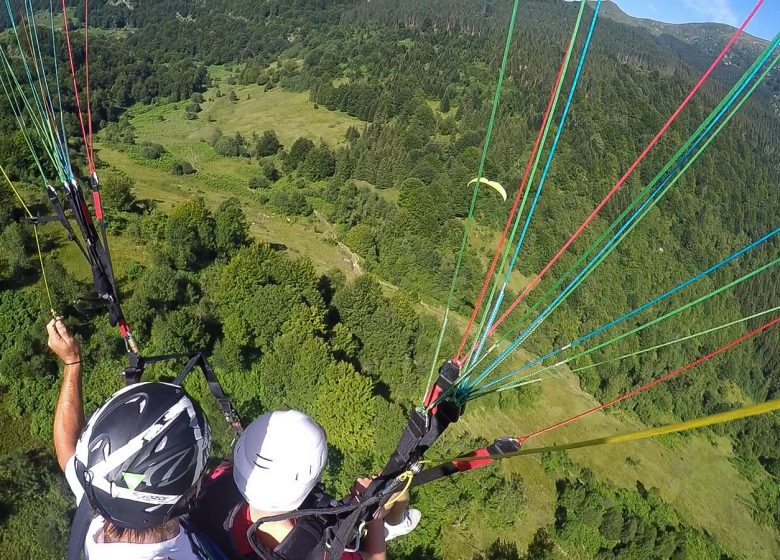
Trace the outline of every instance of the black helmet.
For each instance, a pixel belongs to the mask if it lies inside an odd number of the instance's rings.
[[[113,523],[123,528],[142,529],[161,524],[177,515],[177,507],[182,497],[194,487],[205,470],[210,448],[211,433],[201,408],[190,399],[181,387],[166,383],[152,382],[131,385],[117,392],[91,417],[78,441],[75,456],[75,470],[92,507]]]

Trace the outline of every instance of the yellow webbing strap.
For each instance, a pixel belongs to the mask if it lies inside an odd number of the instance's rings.
[[[528,449],[520,449],[519,451],[496,455],[479,456],[479,460],[499,459],[557,451],[621,443],[640,440],[662,435],[686,431],[772,412],[780,410],[780,399],[775,399],[764,403],[740,408],[683,422],[673,423],[658,427],[616,435],[582,441]],[[457,457],[438,463],[444,464],[456,461],[473,461],[475,457]]]

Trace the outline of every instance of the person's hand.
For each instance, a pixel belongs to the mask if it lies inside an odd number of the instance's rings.
[[[363,493],[364,493],[375,477],[368,477],[366,478],[361,478],[357,479],[349,493],[349,498],[359,501]]]
[[[58,357],[64,364],[71,364],[81,362],[80,348],[78,343],[68,332],[63,322],[61,317],[56,317],[47,324],[48,340],[48,346]]]
[[[368,487],[376,477],[360,478],[354,483],[349,495],[350,502],[352,500],[361,501],[361,497],[365,492]],[[378,507],[374,513],[373,518],[374,521],[382,521],[388,512],[382,507]]]

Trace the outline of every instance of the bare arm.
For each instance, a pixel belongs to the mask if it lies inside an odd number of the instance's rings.
[[[379,508],[372,521],[368,523],[366,535],[361,544],[359,553],[364,560],[386,560],[386,547],[385,538],[384,519],[386,512],[383,508]],[[360,478],[355,484],[352,489],[350,496],[354,498],[358,498],[370,484],[373,478]]]
[[[68,461],[75,454],[76,444],[85,423],[82,401],[81,378],[81,355],[78,343],[68,332],[60,318],[56,318],[47,325],[48,336],[48,345],[64,364],[63,371],[63,377],[54,417],[53,432],[55,451],[60,468],[64,471]]]

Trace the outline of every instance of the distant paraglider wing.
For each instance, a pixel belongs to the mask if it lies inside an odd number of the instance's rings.
[[[475,178],[468,182],[468,187],[477,182],[487,186],[492,188],[500,194],[505,203],[507,199],[507,194],[504,188],[501,184],[496,181],[492,181],[482,177],[478,179]]]

